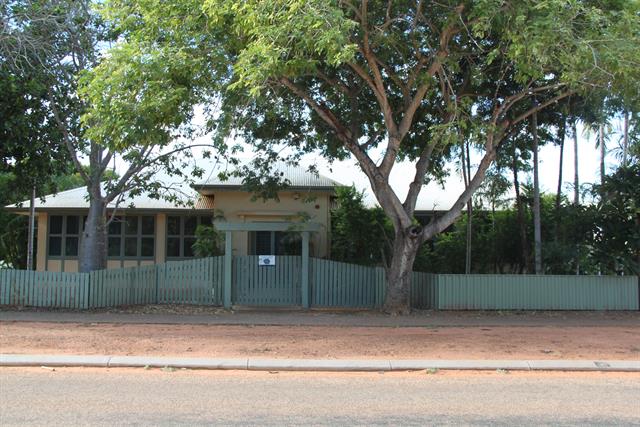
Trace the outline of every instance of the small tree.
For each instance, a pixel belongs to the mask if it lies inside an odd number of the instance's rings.
[[[390,224],[384,213],[378,208],[367,209],[363,201],[363,193],[358,191],[354,186],[340,187],[336,189],[336,207],[331,210],[331,257],[335,260],[366,265],[387,265],[390,249],[388,234],[391,230]]]
[[[195,232],[196,240],[192,247],[194,254],[198,257],[212,257],[219,256],[224,254],[224,235],[218,231],[214,225],[202,225],[202,224],[197,227]]]
[[[47,176],[48,168],[41,166],[49,161],[49,152],[63,148],[62,156],[74,166],[88,192],[89,208],[79,251],[79,270],[85,272],[107,267],[107,225],[111,218],[107,214],[109,207],[114,211],[129,199],[144,192],[155,198],[178,199],[179,192],[175,185],[158,179],[158,171],[186,180],[191,147],[213,145],[191,143],[195,130],[190,124],[194,105],[203,100],[204,91],[196,91],[194,81],[202,77],[195,74],[196,64],[187,62],[182,52],[169,48],[146,51],[142,60],[124,46],[114,50],[104,57],[100,55],[101,46],[119,36],[107,26],[95,10],[99,3],[91,0],[74,0],[38,1],[16,0],[0,6],[3,19],[0,47],[3,77],[2,82],[12,88],[16,85],[15,79],[4,80],[4,69],[37,75],[44,83],[37,86],[38,118],[33,123],[43,123],[54,128],[56,137],[25,143],[18,139],[2,145],[2,161],[5,146],[19,154],[26,151],[39,174]],[[118,157],[128,166],[119,177],[109,173],[111,165]],[[196,167],[193,174],[200,177],[203,171]],[[37,154],[40,147],[45,147],[48,151]],[[14,159],[21,160],[16,154],[9,154]]]

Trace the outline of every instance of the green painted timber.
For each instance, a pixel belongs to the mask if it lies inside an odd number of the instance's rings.
[[[41,307],[82,309],[88,307],[89,274],[83,273],[47,272],[3,269],[0,272],[0,305],[11,305]]]
[[[461,275],[440,274],[436,276],[437,286],[437,308],[451,310],[638,310],[638,278],[634,276],[575,276],[535,275]]]
[[[437,275],[428,273],[414,272],[412,276],[411,291],[410,295],[411,301],[411,307],[419,309],[433,309],[437,308],[437,296],[438,294]]]
[[[386,278],[384,268],[357,265],[322,259],[311,258],[312,306],[324,307],[379,308],[383,305],[386,292]],[[411,293],[411,304],[413,308],[426,309],[435,308],[437,287],[434,274],[414,272],[412,276]]]
[[[302,256],[276,256],[276,266],[258,266],[258,256],[226,256],[169,262],[165,264],[81,273],[40,272],[18,270],[0,270],[0,305],[10,305],[80,309],[138,304],[180,304],[276,306],[368,308],[373,309],[383,307],[386,287],[385,270],[380,267],[362,266]],[[433,274],[413,272],[411,288],[411,306],[420,309],[479,310],[639,310],[639,285],[636,276],[465,275]]]
[[[302,232],[302,255],[301,262],[302,266],[301,271],[301,296],[302,304],[303,308],[310,308],[310,300],[309,267],[309,242],[310,236],[308,231],[304,231],[306,232]]]
[[[125,305],[146,304],[151,304],[156,303],[155,292],[156,294],[157,267],[153,264],[148,266],[134,267],[119,269],[103,270],[99,270],[89,273],[90,277],[90,307],[112,307]]]
[[[312,289],[311,290],[311,305],[319,307],[375,308],[380,306],[381,302],[378,296],[380,288],[380,275],[378,269],[373,267],[350,264],[315,258],[311,258],[310,263]]]
[[[275,266],[259,266],[259,256],[234,256],[233,261],[233,291],[232,296],[233,304],[249,306],[296,306],[301,305],[302,256],[276,256]]]
[[[173,261],[158,265],[157,302],[161,304],[186,304],[209,305],[222,305],[223,269],[224,257],[211,257],[181,261]]]
[[[225,244],[224,267],[224,286],[223,299],[225,308],[230,308],[232,303],[232,280],[233,266],[232,243],[232,235],[231,231],[226,231],[225,236]]]

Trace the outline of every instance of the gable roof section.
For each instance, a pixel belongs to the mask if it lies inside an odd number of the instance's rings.
[[[342,184],[327,177],[319,174],[312,173],[302,167],[297,167],[284,164],[276,164],[272,170],[283,174],[281,177],[289,183],[287,189],[296,190],[317,190],[333,191],[335,187],[342,186]],[[214,170],[208,179],[194,185],[195,190],[215,189],[226,190],[236,190],[242,188],[243,184],[243,177],[231,176],[226,180],[220,179],[216,170]]]

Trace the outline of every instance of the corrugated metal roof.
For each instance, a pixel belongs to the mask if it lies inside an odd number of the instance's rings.
[[[288,180],[291,189],[302,189],[331,190],[336,186],[342,185],[326,176],[314,174],[301,167],[294,167],[283,164],[276,164],[272,170],[283,173],[282,178]],[[88,209],[89,205],[86,187],[77,188],[45,196],[44,200],[36,199],[35,204],[36,210],[60,209]],[[141,194],[120,204],[119,209],[125,209],[130,208],[146,210],[174,210],[179,209],[188,210],[194,208],[175,203],[162,199],[154,199],[145,194]],[[236,189],[241,187],[243,183],[243,178],[233,176],[225,181],[220,180],[218,171],[214,170],[207,181],[194,185],[195,189],[203,188],[217,188]],[[205,195],[198,194],[193,188],[184,185],[180,187],[181,199],[185,202],[190,201],[195,202],[195,209],[212,209],[212,200]],[[11,210],[24,211],[28,209],[29,201],[24,201],[21,205],[15,204],[5,207]],[[111,203],[108,207],[113,208],[115,204]]]
[[[43,201],[38,198],[34,201],[36,210],[57,209],[89,209],[88,194],[86,187],[77,188],[45,196]],[[128,199],[121,203],[119,207],[121,209],[131,208],[132,204],[134,209],[163,210],[168,210],[183,209],[188,210],[193,208],[188,206],[184,206],[162,199],[154,199],[146,195],[139,195],[132,199]],[[192,189],[188,188],[184,190],[186,194],[182,198],[186,203],[189,199],[194,200],[197,195]],[[23,210],[27,210],[29,206],[29,201],[24,201],[20,207],[16,204],[6,206],[7,209]],[[116,205],[112,203],[108,206],[112,208]]]
[[[322,175],[313,173],[302,167],[293,166],[282,163],[277,163],[272,168],[272,172],[282,174],[282,179],[287,182],[290,188],[301,189],[332,189],[337,186],[343,186],[340,183]],[[221,180],[219,176],[221,169],[214,169],[208,179],[195,185],[195,188],[205,187],[214,188],[236,188],[243,186],[243,177],[239,176],[231,176],[225,180]]]

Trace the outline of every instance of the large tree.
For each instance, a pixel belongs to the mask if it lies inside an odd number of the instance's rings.
[[[250,0],[239,2],[228,0],[188,0],[158,1],[112,0],[107,3],[108,16],[120,27],[124,40],[119,50],[127,48],[142,61],[151,49],[180,46],[184,55],[222,55],[229,67],[198,69],[217,74],[217,80],[229,83],[220,92],[221,105],[213,118],[221,135],[235,131],[271,159],[285,145],[301,152],[317,150],[329,158],[352,156],[369,179],[372,191],[395,228],[392,255],[387,270],[386,311],[398,313],[408,311],[410,273],[419,247],[452,224],[481,183],[500,146],[509,133],[534,114],[575,93],[601,87],[615,92],[620,82],[637,78],[638,3],[625,1],[529,0],[514,2],[499,0],[463,1]],[[449,211],[422,227],[413,220],[416,203],[425,183],[442,174],[442,166],[454,147],[462,145],[458,135],[468,135],[484,153],[464,190]],[[389,176],[400,160],[412,161],[415,168],[407,195],[399,194],[390,186]]]
[[[105,24],[94,8],[100,3],[88,0],[13,0],[0,5],[3,19],[0,34],[0,56],[3,60],[2,66],[4,94],[22,90],[19,84],[36,93],[30,97],[5,103],[18,112],[11,117],[20,117],[20,112],[29,111],[33,119],[23,114],[19,125],[25,122],[34,127],[53,129],[56,138],[9,138],[0,151],[3,162],[15,174],[20,173],[23,158],[29,159],[29,170],[35,170],[34,177],[51,175],[50,169],[42,166],[63,164],[52,154],[64,156],[79,175],[88,192],[89,210],[83,232],[79,254],[80,271],[90,271],[107,267],[107,224],[113,217],[114,210],[108,215],[108,207],[117,208],[133,196],[145,192],[152,196],[174,199],[179,195],[175,185],[160,178],[158,172],[185,178],[191,148],[195,145],[189,141],[195,130],[189,123],[194,113],[193,105],[203,100],[192,83],[195,68],[185,67],[178,52],[167,50],[147,51],[144,60],[128,51],[111,51],[104,66],[100,66],[103,50],[118,37],[118,33]],[[4,124],[15,136],[20,129],[7,118]],[[112,173],[116,159],[126,166],[119,175]],[[37,86],[23,79],[21,75],[38,76]],[[93,79],[92,87],[81,86],[81,81]],[[138,58],[134,61],[118,60],[126,58]],[[202,169],[195,168],[193,173],[198,174]],[[4,79],[4,72],[9,73],[9,79]],[[107,122],[99,117],[109,117]]]

